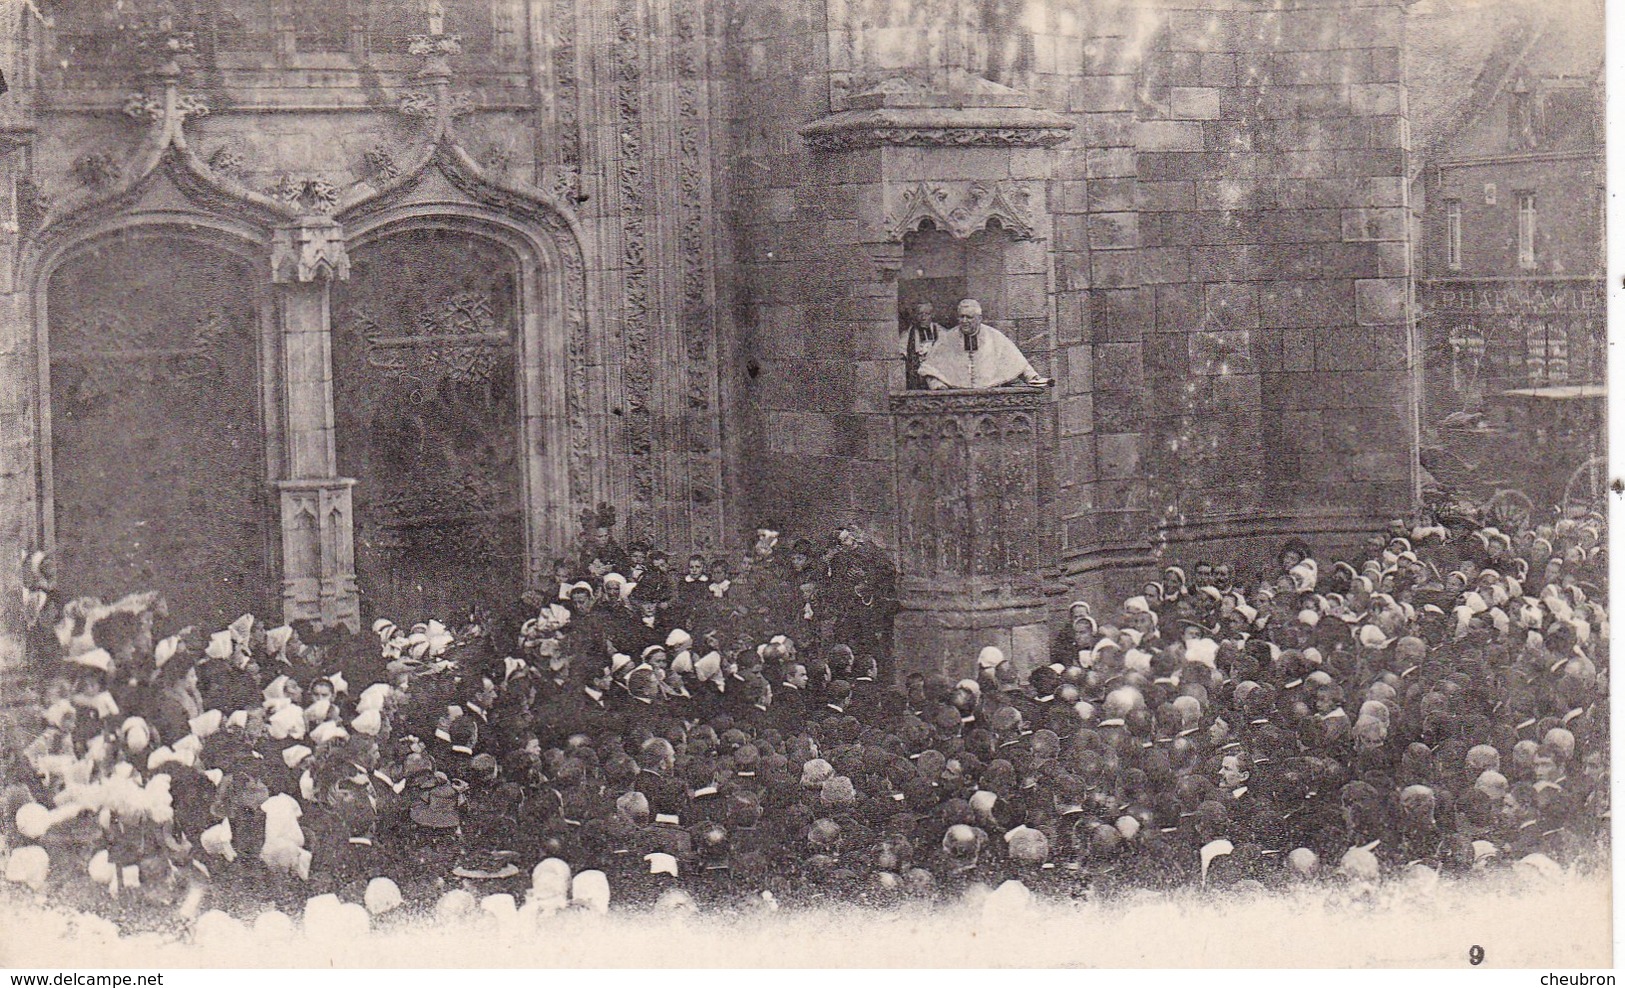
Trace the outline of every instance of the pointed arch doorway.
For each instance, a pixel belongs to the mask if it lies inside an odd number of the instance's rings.
[[[151,588],[165,593],[172,613],[188,622],[219,627],[246,610],[264,614],[275,598],[266,440],[263,282],[250,258],[171,228],[130,228],[78,247],[50,274],[44,293],[49,374],[47,484],[55,547],[64,593],[108,598]]]
[[[363,624],[384,616],[404,625],[430,618],[459,621],[475,604],[502,612],[516,602],[525,585],[527,552],[522,425],[524,378],[521,357],[521,280],[518,260],[505,245],[461,230],[416,226],[390,231],[350,247],[350,280],[334,284],[332,299],[332,353],[336,455],[340,474],[354,478],[354,547]]]

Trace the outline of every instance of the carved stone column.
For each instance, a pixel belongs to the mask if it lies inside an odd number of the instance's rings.
[[[276,231],[271,259],[283,356],[282,374],[286,445],[285,479],[279,482],[283,547],[284,618],[312,620],[326,626],[342,624],[359,631],[360,620],[353,551],[352,479],[337,476],[332,385],[329,295],[331,281],[348,279],[349,267],[342,227],[327,216],[307,216]]]
[[[896,622],[899,676],[912,671],[945,673],[955,678],[974,676],[976,656],[983,646],[999,646],[1024,673],[1049,661],[1048,599],[1058,588],[1054,578],[1057,552],[1050,460],[1056,426],[1055,403],[1049,392],[1023,388],[980,391],[912,392],[892,397],[896,447],[898,541],[901,609]]]

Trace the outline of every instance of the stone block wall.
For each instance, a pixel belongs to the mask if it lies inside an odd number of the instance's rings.
[[[766,517],[796,529],[863,506],[887,505],[893,500],[889,473],[876,468],[889,460],[890,429],[870,431],[864,417],[884,408],[857,402],[857,383],[868,368],[860,363],[856,336],[890,310],[883,297],[862,298],[856,286],[872,266],[856,245],[861,204],[829,193],[878,168],[878,153],[856,156],[818,174],[795,127],[828,111],[828,44],[820,6],[795,3],[733,4],[723,43],[727,130],[715,162],[727,188],[722,211],[730,233],[721,276],[727,292],[730,358],[722,366],[722,386],[728,398],[730,489],[735,495],[734,528],[747,530]]]
[[[1145,57],[1136,168],[1142,278],[1154,297],[1143,358],[1147,383],[1148,467],[1157,502],[1156,533],[1168,552],[1183,556],[1185,543],[1299,533],[1332,545],[1411,506],[1415,488],[1415,343],[1409,308],[1411,264],[1406,173],[1409,139],[1400,57],[1403,9],[1388,2],[1333,4],[1307,2],[1260,5],[1191,4],[1171,9]]]
[[[1141,136],[1137,125],[1141,66],[1160,14],[1144,5],[1116,2],[1091,11],[1084,34],[1066,52],[1071,69],[1063,110],[1078,125],[1074,142],[1059,152],[1050,201],[1057,233],[1053,246],[1060,415],[1056,511],[1060,520],[1059,576],[1077,593],[1120,596],[1148,556],[1146,339],[1155,295],[1144,274],[1166,260],[1144,249],[1137,157]]]

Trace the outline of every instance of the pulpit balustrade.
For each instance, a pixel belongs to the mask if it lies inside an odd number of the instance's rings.
[[[900,670],[970,675],[981,646],[998,645],[1024,670],[1048,661],[1046,606],[1056,559],[1056,534],[1050,505],[1054,474],[1044,450],[1054,448],[1055,404],[1050,391],[1022,387],[972,391],[949,390],[905,393],[891,398],[896,444],[898,543],[901,606],[897,630]]]

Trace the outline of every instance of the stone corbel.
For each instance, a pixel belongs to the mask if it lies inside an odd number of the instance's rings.
[[[353,632],[360,630],[359,598],[356,583],[353,547],[352,488],[355,481],[349,478],[296,479],[279,482],[284,572],[284,621],[310,620],[324,627],[345,626]]]
[[[882,281],[889,284],[895,282],[901,270],[904,254],[902,238],[879,243],[872,243],[863,245],[881,277]]]
[[[349,279],[349,265],[344,232],[339,222],[325,216],[306,216],[275,230],[273,238],[272,261],[272,279],[277,284],[322,282]]]

